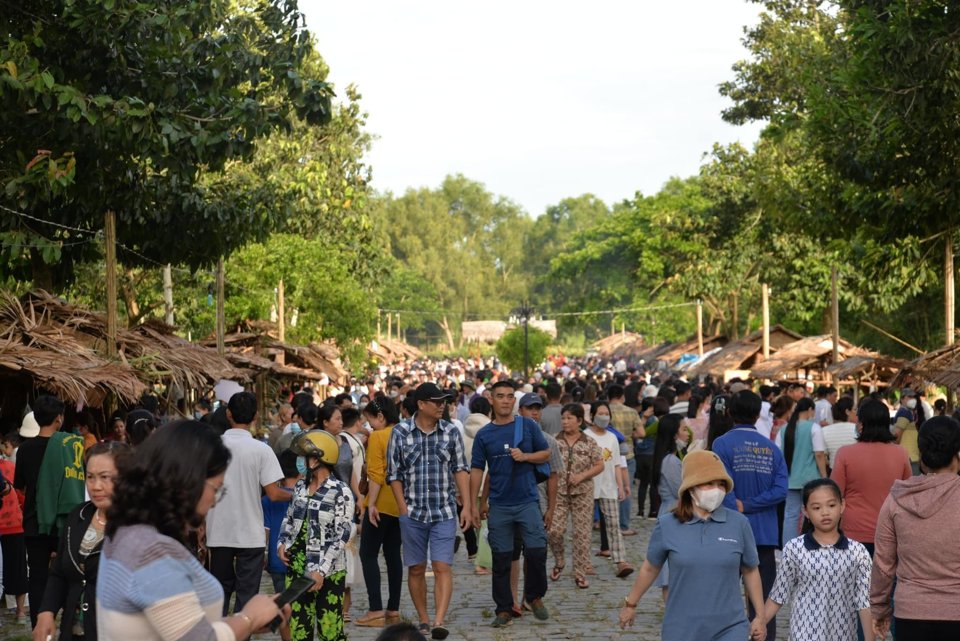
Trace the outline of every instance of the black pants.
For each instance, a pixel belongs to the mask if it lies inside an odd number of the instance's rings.
[[[468,556],[475,556],[478,551],[477,531],[472,527],[471,527],[464,531],[463,534],[467,549]],[[457,510],[458,522],[462,512],[462,505],[457,504]]]
[[[234,612],[240,612],[245,604],[259,592],[264,563],[265,547],[251,548],[210,547],[209,552],[209,571],[221,584],[224,591],[223,616],[228,616],[232,596],[236,592],[236,603]]]
[[[642,455],[636,457],[636,463],[637,469],[636,476],[639,480],[639,485],[636,498],[638,509],[638,515],[644,516],[644,510],[646,495],[649,494],[650,504],[650,508],[646,515],[656,517],[660,507],[660,500],[657,485],[652,483],[653,463],[653,456]]]
[[[369,600],[369,610],[373,612],[383,610],[379,556],[381,548],[386,562],[388,589],[387,611],[398,612],[399,608],[403,578],[403,569],[401,553],[401,534],[398,517],[380,513],[379,526],[373,526],[365,510],[361,531],[359,554],[365,583]]]
[[[546,569],[547,548],[523,548],[523,556],[524,600],[530,602],[544,596],[547,590]],[[516,551],[492,553],[493,593],[497,613],[512,613],[513,597],[510,579],[511,565]]]
[[[31,623],[34,628],[48,578],[51,559],[58,546],[58,537],[46,535],[37,535],[35,536],[25,536],[25,540],[27,552],[28,576],[28,595]]]
[[[757,545],[757,549],[759,560],[759,565],[758,569],[760,574],[763,600],[765,603],[774,584],[776,577],[776,565],[775,552],[779,547],[775,545],[771,546]],[[771,640],[776,639],[776,618],[774,615],[767,625],[767,639]],[[756,614],[751,603],[748,601],[748,617],[752,621]]]
[[[948,621],[920,620],[905,619],[894,617],[897,641],[955,641],[960,638],[960,621],[956,620]]]

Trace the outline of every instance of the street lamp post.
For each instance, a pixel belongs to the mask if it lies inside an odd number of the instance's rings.
[[[529,303],[525,301],[515,312],[520,318],[524,328],[524,384],[529,380],[529,320],[533,310]]]

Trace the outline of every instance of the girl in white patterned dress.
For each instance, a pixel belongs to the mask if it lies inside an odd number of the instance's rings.
[[[802,536],[792,539],[784,548],[775,583],[765,605],[764,620],[769,621],[792,595],[794,599],[790,620],[789,641],[853,641],[857,639],[858,615],[864,630],[865,641],[875,641],[870,614],[869,588],[872,562],[869,554],[862,544],[846,538],[839,527],[844,505],[839,487],[832,479],[822,478],[807,482],[802,491],[804,522]]]

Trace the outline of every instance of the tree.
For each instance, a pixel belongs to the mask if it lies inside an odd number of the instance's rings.
[[[48,221],[91,232],[101,229],[105,211],[116,211],[119,242],[151,260],[201,266],[249,241],[263,239],[276,224],[278,212],[257,210],[242,193],[230,198],[199,183],[201,174],[221,171],[230,159],[250,157],[258,140],[273,131],[289,129],[297,117],[314,126],[329,121],[331,92],[296,3],[283,0],[243,0],[237,4],[220,1],[100,0],[42,1],[30,4],[8,3],[2,19],[8,39],[0,48],[0,178],[6,205]],[[49,226],[36,226],[20,216],[0,216],[3,243],[18,242],[16,234],[31,238],[29,260],[13,267],[33,270],[38,286],[69,279],[74,261],[85,259],[87,234]],[[62,257],[60,271],[39,269]],[[132,253],[128,262],[143,262]]]
[[[552,342],[551,336],[538,328],[528,327],[527,348],[525,353],[524,327],[518,327],[509,330],[503,334],[496,344],[497,357],[512,371],[522,371],[526,362],[532,367],[535,367],[545,359],[548,349]]]

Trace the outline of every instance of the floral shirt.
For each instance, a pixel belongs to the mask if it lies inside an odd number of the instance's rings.
[[[577,495],[588,492],[593,493],[593,479],[588,479],[577,484],[569,484],[569,480],[573,475],[582,474],[603,460],[600,448],[595,441],[582,432],[572,446],[569,445],[562,431],[557,435],[556,440],[563,466],[558,471],[558,494],[565,495]]]
[[[331,476],[310,496],[306,480],[298,481],[293,491],[293,497],[281,526],[277,545],[289,550],[306,522],[306,575],[316,572],[325,577],[346,569],[345,546],[350,538],[354,508],[354,501],[350,487]]]

